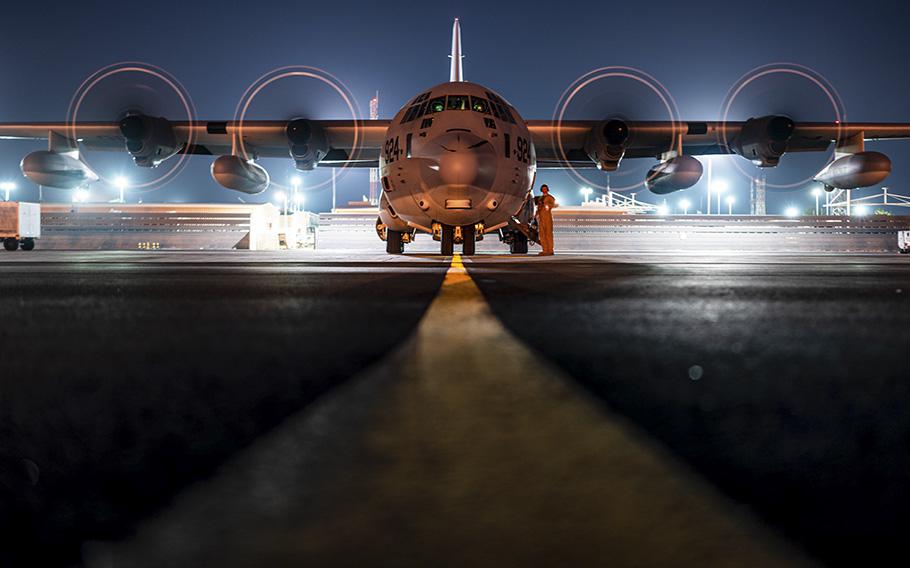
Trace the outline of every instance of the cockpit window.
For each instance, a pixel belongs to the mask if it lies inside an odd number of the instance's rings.
[[[498,104],[494,106],[500,107],[499,108],[500,113],[503,119],[511,123],[516,123],[511,113],[506,105],[498,105]]]
[[[485,114],[490,114],[489,106],[488,101],[484,99],[479,97],[471,96],[472,107],[471,107],[473,111]]]
[[[437,97],[439,98],[432,99],[429,103],[429,105],[426,111],[427,114],[441,112],[445,110],[445,97]]]
[[[420,108],[419,106],[411,106],[408,110],[404,116],[401,121],[402,124],[411,121],[415,119]]]
[[[449,110],[468,110],[468,96],[464,95],[448,95],[447,108]]]

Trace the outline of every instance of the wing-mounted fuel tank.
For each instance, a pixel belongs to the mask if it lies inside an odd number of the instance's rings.
[[[62,189],[74,189],[99,180],[99,176],[93,171],[73,153],[62,153],[46,150],[29,153],[21,162],[20,166],[22,173],[30,180],[38,185]]]
[[[767,116],[759,118],[751,118],[746,121],[739,132],[728,138],[728,145],[733,152],[748,159],[759,167],[774,167],[778,165],[781,158],[786,151],[796,125],[791,119],[785,116]]]
[[[628,126],[623,120],[611,119],[600,123],[593,128],[587,137],[584,148],[586,153],[599,169],[607,171],[616,171],[625,153],[629,138],[630,131]]]
[[[306,119],[294,119],[287,124],[286,131],[290,155],[295,162],[296,169],[303,171],[311,171],[327,154],[329,149],[326,136],[321,127]]]
[[[212,163],[211,174],[217,183],[226,188],[248,194],[258,194],[267,189],[270,183],[269,173],[262,167],[255,163],[233,155],[225,155],[218,158]]]
[[[125,140],[127,150],[137,166],[151,168],[156,167],[169,158],[177,154],[182,149],[183,144],[178,142],[171,123],[167,119],[142,115],[130,115],[123,118],[120,122],[120,131]]]
[[[645,180],[646,187],[653,193],[662,195],[689,188],[699,181],[703,172],[703,167],[700,161],[690,156],[679,156],[664,161],[650,169]]]
[[[814,180],[823,183],[828,189],[852,189],[872,186],[885,180],[891,172],[892,167],[891,160],[885,155],[879,152],[869,151],[864,151],[843,156],[830,163],[815,176]]]

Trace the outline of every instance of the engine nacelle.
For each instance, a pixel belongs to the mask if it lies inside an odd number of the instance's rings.
[[[296,169],[303,171],[311,171],[328,154],[328,146],[326,136],[322,129],[307,119],[296,119],[289,122],[286,128],[286,133],[289,145],[290,156],[294,159]]]
[[[612,119],[601,123],[594,127],[588,135],[584,148],[586,153],[599,169],[607,171],[615,171],[624,155],[629,137],[629,129],[626,123],[617,119]]]
[[[50,151],[37,151],[27,155],[20,163],[21,172],[30,180],[39,185],[62,189],[73,189],[99,180],[99,176],[94,172],[83,162],[72,155]]]
[[[647,189],[656,194],[662,195],[689,188],[699,181],[703,172],[703,167],[700,161],[690,156],[679,156],[658,164],[649,170],[645,181]]]
[[[211,173],[216,182],[225,188],[253,195],[263,192],[270,185],[270,178],[268,172],[257,164],[245,160],[238,156],[226,155],[218,158],[212,163]]]
[[[137,166],[150,168],[156,167],[169,158],[175,155],[182,149],[182,145],[178,142],[170,122],[164,118],[141,115],[129,115],[120,121],[120,130],[126,141],[126,148]]]
[[[870,151],[857,153],[841,157],[828,165],[815,176],[814,180],[823,183],[827,188],[848,189],[853,189],[872,186],[885,180],[891,172],[892,167],[891,160],[885,155],[879,152]]]
[[[760,118],[751,118],[747,120],[736,137],[731,140],[729,145],[733,152],[748,159],[758,167],[774,167],[778,165],[781,157],[786,152],[789,141],[795,129],[795,124],[790,118],[783,116],[767,116]]]

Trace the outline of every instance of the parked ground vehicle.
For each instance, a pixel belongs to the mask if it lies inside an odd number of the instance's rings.
[[[21,246],[22,250],[29,251],[35,249],[36,239],[40,238],[40,204],[19,202],[0,202],[0,240],[2,240],[4,249],[8,251],[15,251]]]

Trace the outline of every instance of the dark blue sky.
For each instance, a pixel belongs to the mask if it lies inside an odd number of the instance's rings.
[[[908,73],[910,10],[905,2],[770,1],[632,2],[345,2],[323,3],[262,0],[255,2],[198,1],[170,3],[74,2],[19,2],[6,6],[0,25],[3,48],[0,63],[6,87],[0,101],[0,121],[63,120],[70,97],[83,79],[101,66],[124,60],[141,60],[165,68],[182,81],[193,98],[201,119],[229,119],[244,89],[266,71],[284,65],[314,65],[335,74],[349,86],[365,114],[373,91],[381,91],[381,118],[391,117],[400,105],[423,88],[447,80],[451,20],[458,15],[463,21],[466,78],[496,88],[527,118],[549,118],[561,93],[575,78],[596,67],[622,65],[635,66],[659,78],[674,95],[684,119],[716,119],[726,91],[744,73],[757,66],[778,61],[796,62],[819,71],[838,89],[852,121],[910,121],[910,79]],[[197,157],[177,180],[144,199],[236,201],[238,194],[222,189],[208,176],[209,158]],[[894,173],[887,183],[896,191],[910,194],[910,141],[869,145],[887,152],[894,160]],[[37,144],[5,141],[0,148],[0,176],[19,178],[18,161]],[[355,173],[340,183],[340,193],[346,200],[366,193],[366,173]],[[565,200],[576,199],[578,184],[559,174],[546,174],[540,179],[553,183]],[[807,205],[812,201],[802,192],[789,192],[772,197],[771,208],[790,202]],[[722,158],[717,171],[728,173],[746,205],[745,182]],[[287,177],[291,172],[289,161],[266,164],[275,178]],[[328,191],[309,196],[316,209],[328,207]],[[34,186],[21,179],[20,199],[35,198]],[[52,192],[48,197],[67,198],[66,192]]]

